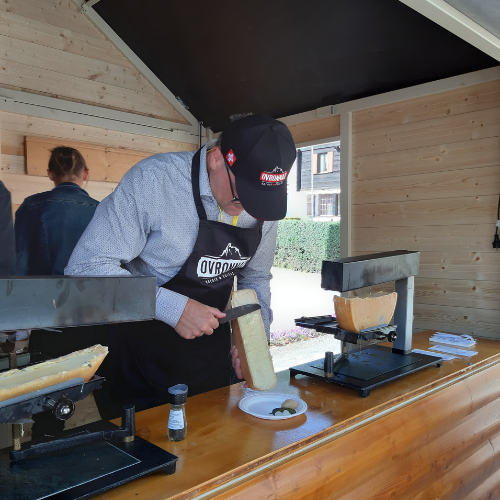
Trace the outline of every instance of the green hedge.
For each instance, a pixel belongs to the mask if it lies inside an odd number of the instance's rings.
[[[279,222],[274,266],[305,272],[321,272],[322,261],[339,258],[340,252],[340,222],[322,222],[284,219]]]

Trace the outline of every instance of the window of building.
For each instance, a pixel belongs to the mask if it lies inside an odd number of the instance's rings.
[[[328,170],[328,156],[327,152],[322,154],[318,154],[318,163],[319,169],[318,169],[320,173],[327,172]]]
[[[320,214],[318,215],[334,215],[333,198],[333,194],[323,194],[318,196],[320,196]]]
[[[334,151],[328,151],[321,153],[313,154],[313,173],[316,174],[331,173],[334,169]]]
[[[332,194],[320,194],[318,202],[318,215],[323,216],[336,216],[340,215],[339,206],[339,196],[336,192]]]

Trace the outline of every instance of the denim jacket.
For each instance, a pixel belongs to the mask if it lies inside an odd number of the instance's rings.
[[[0,276],[5,275],[14,275],[15,252],[14,237],[14,229],[12,219],[11,194],[0,180]]]
[[[63,182],[52,190],[34,195],[25,199],[16,212],[15,223],[16,253],[16,275],[62,275],[74,248],[93,216],[98,202],[89,196],[87,192],[76,184],[69,182]]]

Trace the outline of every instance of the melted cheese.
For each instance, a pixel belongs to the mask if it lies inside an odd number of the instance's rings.
[[[0,401],[26,394],[72,379],[82,377],[86,383],[91,378],[106,356],[108,351],[107,347],[98,345],[79,351],[42,363],[37,364],[21,369],[10,370],[0,374]]]

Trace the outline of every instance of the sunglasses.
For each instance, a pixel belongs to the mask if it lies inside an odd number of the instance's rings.
[[[225,158],[223,156],[227,173],[231,191],[232,195],[233,199],[232,197],[231,203],[238,202],[240,202],[239,198],[236,197],[234,192],[233,185],[231,179],[229,166]]]

